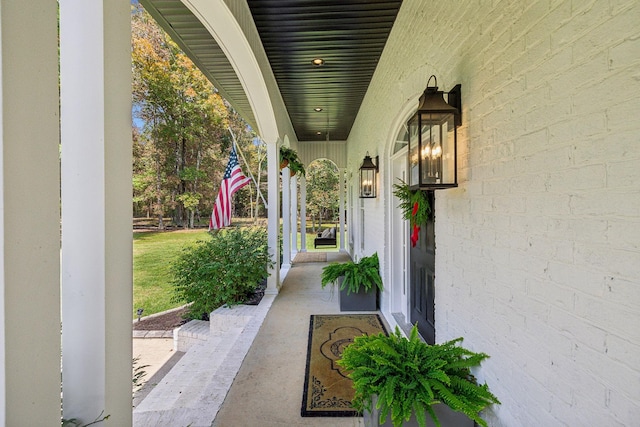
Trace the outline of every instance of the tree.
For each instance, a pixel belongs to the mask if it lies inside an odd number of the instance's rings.
[[[316,230],[316,220],[319,226],[323,220],[335,221],[339,210],[339,198],[338,194],[339,182],[338,170],[334,163],[326,159],[320,159],[313,162],[308,166],[306,175],[307,183],[307,211],[312,220],[312,229],[315,234]]]
[[[132,7],[132,48],[134,116],[140,129],[134,131],[134,207],[136,214],[155,215],[158,219],[159,228],[164,228],[163,218],[169,214],[177,226],[194,227],[203,211],[210,213],[225,168],[232,139],[228,130],[232,129],[243,149],[251,147],[254,134],[206,78],[170,38],[157,25],[140,5]]]

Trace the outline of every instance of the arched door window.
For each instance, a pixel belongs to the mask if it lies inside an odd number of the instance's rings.
[[[408,145],[408,131],[406,125],[403,124],[400,129],[395,139],[395,141],[393,149],[393,154],[397,153],[398,152]]]

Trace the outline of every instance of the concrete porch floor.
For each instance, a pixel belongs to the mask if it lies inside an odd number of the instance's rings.
[[[144,399],[134,411],[134,427],[152,426],[214,426],[218,427],[237,426],[350,426],[363,426],[362,418],[327,417],[300,417],[305,370],[309,322],[310,314],[339,314],[337,295],[330,288],[320,289],[320,275],[323,267],[329,262],[348,260],[348,254],[328,252],[326,262],[294,263],[288,273],[278,294],[261,324],[252,326],[259,329],[243,360],[235,360],[233,351],[221,361],[214,361],[215,352],[197,350],[187,363],[189,370],[182,372],[169,372],[165,378],[171,382],[171,375],[181,381],[187,376],[201,376],[200,382],[210,381],[208,385],[203,385],[200,397],[192,399],[187,410],[183,399],[174,396],[188,391],[174,386],[170,393],[157,393]],[[208,371],[208,363],[234,366],[238,373],[233,380],[229,379],[230,387],[220,391],[220,382]],[[200,372],[194,367],[200,363],[205,372]],[[217,395],[218,402],[213,401],[209,395]]]

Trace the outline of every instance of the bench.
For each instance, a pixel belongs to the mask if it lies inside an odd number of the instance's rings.
[[[336,227],[331,228],[327,229],[322,232],[318,233],[316,238],[314,240],[314,248],[317,248],[319,246],[337,246],[336,235]]]

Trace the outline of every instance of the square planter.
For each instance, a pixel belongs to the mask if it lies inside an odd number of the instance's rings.
[[[341,311],[377,311],[377,288],[374,284],[369,291],[365,291],[362,287],[358,293],[351,292],[351,293],[347,295],[347,289],[339,290],[339,305]],[[338,287],[340,288],[344,278],[340,277],[338,281]]]
[[[475,423],[464,414],[459,412],[454,411],[445,404],[440,403],[433,406],[434,409],[442,427],[474,427]],[[375,407],[378,399],[374,396],[373,400],[372,413],[365,411],[363,415],[364,419],[364,425],[368,427],[394,427],[389,415],[383,424],[379,424],[379,412]],[[409,421],[402,423],[403,427],[417,427],[419,426],[413,414]],[[426,413],[427,427],[433,427],[435,425],[430,415]]]

